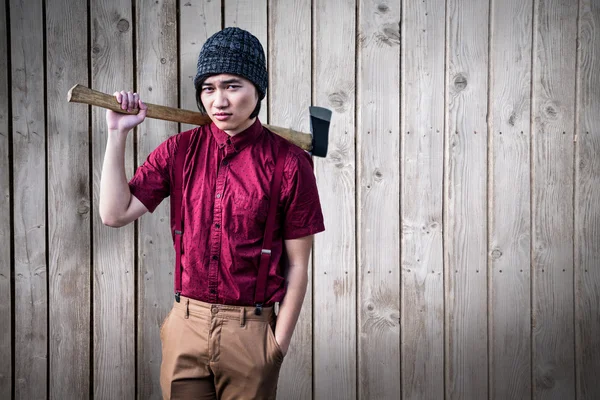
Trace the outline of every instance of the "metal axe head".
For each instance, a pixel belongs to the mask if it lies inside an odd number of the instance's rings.
[[[328,148],[329,128],[332,114],[331,110],[321,107],[312,106],[309,108],[311,125],[312,143],[312,149],[311,153],[315,156],[322,157],[326,157]]]

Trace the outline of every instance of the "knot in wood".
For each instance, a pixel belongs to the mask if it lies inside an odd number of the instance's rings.
[[[559,108],[557,105],[552,102],[551,102],[544,107],[544,113],[547,118],[551,120],[556,120],[558,117],[559,112]]]
[[[389,46],[398,45],[400,44],[400,30],[398,24],[389,23],[382,26],[382,31],[376,35],[379,42],[385,44]]]
[[[118,22],[117,24],[117,28],[119,32],[123,33],[128,31],[130,27],[130,25],[129,21],[123,18],[121,18]]]
[[[494,249],[491,254],[493,259],[495,260],[499,259],[502,255],[502,254],[501,250],[497,249]]]
[[[80,215],[84,215],[88,213],[89,213],[90,208],[90,204],[88,200],[84,199],[81,199],[79,202],[77,209],[77,213]]]
[[[341,113],[346,111],[346,105],[348,101],[348,97],[347,93],[343,91],[338,91],[340,92],[334,92],[329,94],[328,99],[331,106],[331,107],[335,109],[336,111]]]
[[[387,13],[389,11],[389,7],[385,4],[382,3],[377,6],[377,10],[381,13]]]
[[[466,77],[462,74],[459,73],[455,78],[454,81],[454,85],[457,91],[461,91],[465,89],[468,83]]]
[[[374,173],[375,181],[381,181],[383,179],[383,175],[379,169],[375,169]]]

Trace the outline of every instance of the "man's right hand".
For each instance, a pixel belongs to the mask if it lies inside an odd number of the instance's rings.
[[[117,130],[120,132],[127,132],[144,121],[148,107],[141,100],[138,94],[130,91],[114,92],[115,99],[120,103],[122,109],[130,112],[139,110],[138,114],[122,114],[107,109],[106,118],[108,130]]]

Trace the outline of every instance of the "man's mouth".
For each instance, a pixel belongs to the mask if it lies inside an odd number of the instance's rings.
[[[215,118],[216,119],[220,121],[223,121],[231,117],[231,114],[229,113],[214,113],[213,115]]]

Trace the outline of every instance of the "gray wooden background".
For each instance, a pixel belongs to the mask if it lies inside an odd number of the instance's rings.
[[[600,0],[5,0],[0,14],[0,399],[158,399],[160,354],[159,327],[172,302],[172,245],[168,230],[168,201],[135,224],[118,230],[103,226],[97,212],[99,181],[106,137],[104,110],[66,103],[67,90],[78,82],[111,94],[116,89],[136,89],[147,102],[195,109],[192,83],[198,52],[206,38],[226,25],[250,29],[267,48],[270,86],[261,117],[264,122],[309,131],[308,105],[327,106],[334,111],[328,158],[314,161],[328,231],[316,237],[307,299],[280,381],[280,399],[599,399],[600,390]],[[125,161],[129,175],[161,141],[187,127],[148,119],[130,138]]]

